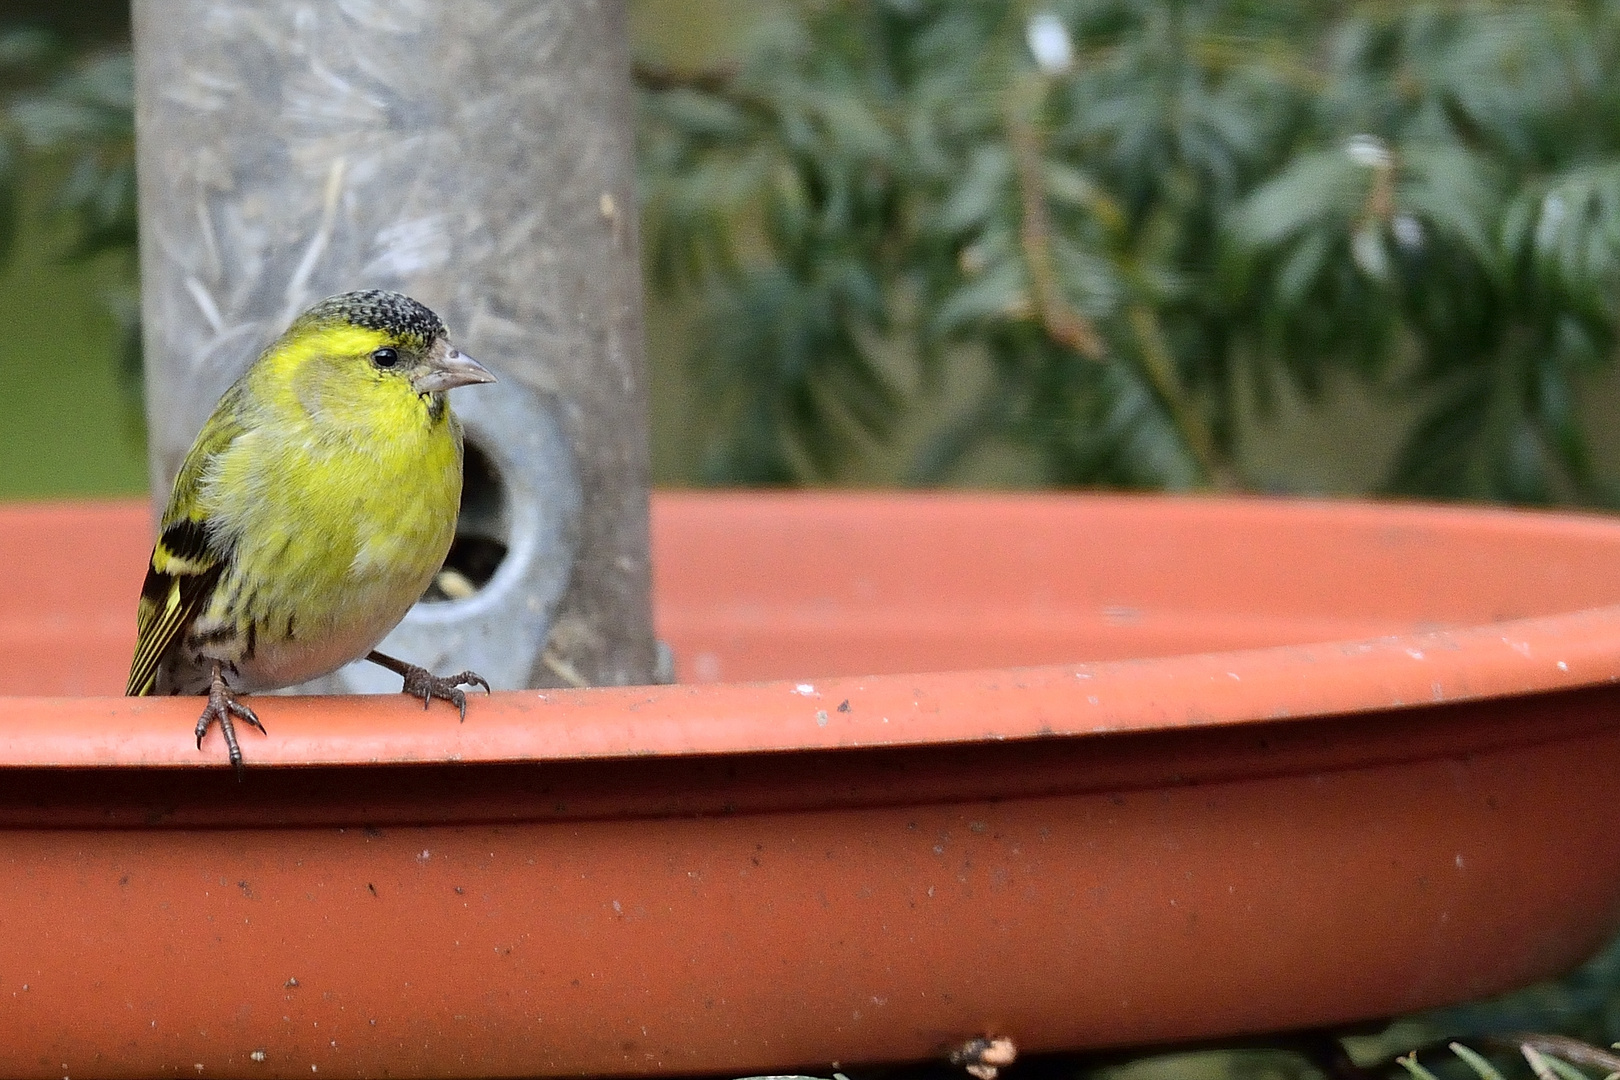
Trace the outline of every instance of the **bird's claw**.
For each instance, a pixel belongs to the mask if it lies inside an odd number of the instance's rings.
[[[457,707],[461,721],[465,721],[466,707],[466,697],[460,686],[482,686],[487,693],[491,692],[490,684],[481,676],[471,671],[464,671],[452,676],[437,676],[425,669],[414,665],[406,665],[409,669],[401,673],[404,681],[401,692],[421,699],[426,710],[434,698],[448,701]]]
[[[243,770],[243,759],[234,728],[233,716],[257,728],[263,735],[268,733],[252,709],[237,699],[216,668],[208,695],[208,703],[195,726],[195,739],[198,750],[211,725],[218,722],[226,744],[230,761],[240,780]]]

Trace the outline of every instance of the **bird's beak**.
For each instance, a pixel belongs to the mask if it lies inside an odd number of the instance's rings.
[[[497,382],[495,376],[472,358],[455,350],[451,350],[443,357],[433,362],[429,370],[412,381],[413,388],[419,393],[443,391],[465,385]]]

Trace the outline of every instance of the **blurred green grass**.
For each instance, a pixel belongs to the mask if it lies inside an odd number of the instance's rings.
[[[5,420],[0,422],[0,499],[141,494],[149,487],[138,393],[124,383],[119,370],[117,326],[98,298],[116,280],[116,268],[104,261],[62,262],[63,238],[40,211],[55,183],[40,183],[23,194],[26,209],[15,255],[0,270],[0,384],[8,403]]]

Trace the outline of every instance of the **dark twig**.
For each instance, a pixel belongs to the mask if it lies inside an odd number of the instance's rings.
[[[722,94],[729,91],[737,74],[736,65],[720,65],[712,68],[690,69],[679,69],[660,64],[638,61],[632,65],[632,76],[635,84],[643,89],[660,92],[681,89],[699,90],[707,93]]]
[[[1058,343],[1093,361],[1104,361],[1106,352],[1102,338],[1091,321],[1071,306],[1063,296],[1052,264],[1051,243],[1052,230],[1043,183],[1040,139],[1033,125],[1026,120],[1015,106],[1011,119],[1009,134],[1014,152],[1022,211],[1020,242],[1031,280],[1031,300],[1043,328],[1048,336]]]
[[[1568,1036],[1533,1033],[1509,1033],[1504,1035],[1486,1037],[1477,1041],[1494,1047],[1522,1051],[1526,1046],[1542,1054],[1555,1056],[1573,1064],[1600,1068],[1609,1073],[1620,1072],[1620,1055],[1610,1049],[1602,1048]]]
[[[1137,303],[1128,307],[1127,318],[1137,339],[1142,368],[1165,407],[1183,442],[1214,486],[1223,489],[1236,489],[1242,487],[1230,468],[1221,461],[1207,423],[1183,393],[1175,371],[1175,360],[1155,311],[1148,305]]]
[[[1568,1036],[1525,1032],[1511,1032],[1496,1034],[1481,1034],[1464,1037],[1445,1037],[1428,1042],[1364,1072],[1368,1076],[1383,1075],[1401,1058],[1422,1056],[1448,1050],[1454,1052],[1457,1045],[1523,1055],[1526,1048],[1537,1054],[1556,1057],[1575,1065],[1602,1069],[1611,1074],[1620,1073],[1620,1054]]]

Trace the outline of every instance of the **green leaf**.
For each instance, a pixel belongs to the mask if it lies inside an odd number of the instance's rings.
[[[982,228],[993,215],[1006,210],[1013,174],[1012,155],[1006,147],[990,145],[975,148],[960,183],[952,188],[930,224],[941,232],[953,235]]]
[[[1343,150],[1309,152],[1292,162],[1282,173],[1245,198],[1228,219],[1236,239],[1245,246],[1256,248],[1275,247],[1327,221],[1344,223],[1356,216],[1365,200],[1370,182],[1369,169],[1354,162]]]
[[[1396,1060],[1399,1065],[1406,1069],[1408,1073],[1419,1080],[1438,1080],[1434,1073],[1422,1065],[1418,1060],[1415,1052],[1399,1057]]]
[[[1450,1050],[1471,1067],[1481,1080],[1505,1080],[1502,1074],[1487,1060],[1469,1047],[1458,1042],[1453,1041],[1448,1044]]]
[[[17,155],[9,144],[0,139],[0,259],[10,258],[15,245],[19,222],[19,204],[18,187],[21,179]]]
[[[1021,263],[1011,258],[995,262],[945,296],[934,311],[928,328],[932,336],[946,338],[970,331],[973,326],[983,320],[1027,317],[1031,311],[1026,273]]]

